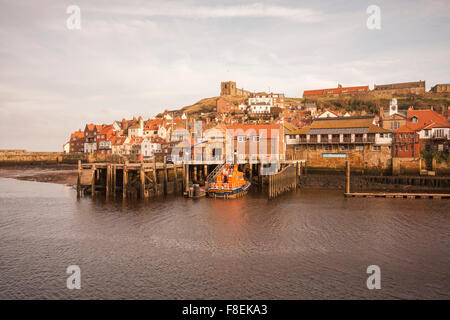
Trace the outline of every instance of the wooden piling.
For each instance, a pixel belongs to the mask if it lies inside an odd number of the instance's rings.
[[[94,165],[92,166],[91,179],[91,197],[94,198],[95,196],[95,187],[96,173],[97,169],[96,171],[96,166]]]
[[[186,164],[185,167],[185,192],[188,193],[189,193],[189,164]]]
[[[164,184],[163,188],[164,192],[164,195],[167,195],[168,180],[167,163],[167,159],[165,155],[163,159],[164,176]]]
[[[350,165],[349,161],[346,161],[346,193],[349,194],[350,192]]]
[[[127,196],[128,178],[128,167],[127,169],[128,164],[128,160],[126,160],[124,165],[123,168],[123,198],[125,199]]]
[[[174,172],[174,177],[175,181],[174,186],[174,191],[176,195],[178,191],[178,180],[177,165],[175,164],[173,164]]]
[[[106,197],[107,199],[110,195],[111,189],[111,166],[112,165],[108,164],[106,170]]]
[[[143,199],[145,198],[145,173],[143,165],[141,165],[140,172],[140,198]]]
[[[116,195],[116,191],[117,179],[117,169],[116,165],[113,165],[112,170],[112,190],[113,196],[115,199]]]
[[[81,160],[78,160],[78,168],[77,185],[77,196],[78,198],[81,197],[81,171],[82,169],[81,164]]]
[[[158,185],[157,172],[156,161],[156,157],[154,157],[153,166],[153,176],[154,184],[155,196],[158,196]]]

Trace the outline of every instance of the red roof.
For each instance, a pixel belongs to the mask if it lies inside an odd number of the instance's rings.
[[[84,132],[80,130],[73,132],[70,137],[71,141],[73,138],[80,139],[84,138]]]
[[[450,123],[444,116],[438,113],[433,110],[408,110],[407,117],[407,126],[412,129],[416,131],[423,129],[426,126],[433,124],[444,127],[449,127]],[[417,118],[417,122],[412,122],[413,117]]]
[[[406,126],[402,126],[397,129],[393,131],[395,132],[393,133],[412,133],[416,131],[412,129],[411,129]]]

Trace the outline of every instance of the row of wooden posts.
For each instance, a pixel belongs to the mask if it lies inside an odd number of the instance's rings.
[[[152,195],[182,194],[189,192],[189,186],[191,182],[198,183],[202,181],[205,182],[208,172],[208,165],[194,165],[184,164],[178,165],[172,164],[168,164],[164,157],[164,162],[157,164],[155,160],[151,163],[130,163],[126,160],[125,163],[104,163],[82,164],[79,160],[78,167],[77,196],[81,196],[86,191],[90,191],[92,198],[100,191],[105,193],[107,198],[112,197],[116,197],[119,193],[124,198],[146,198]],[[268,183],[269,181],[269,197],[271,200],[283,192],[295,189],[302,169],[301,162],[297,162],[296,165],[289,165],[281,171],[276,174],[269,176]],[[263,181],[261,174],[258,174],[258,183],[262,185]],[[253,165],[250,165],[250,178],[252,181],[253,173]],[[169,172],[173,178],[169,179]],[[181,175],[179,170],[181,167]]]
[[[298,162],[294,165],[290,165],[286,167],[277,173],[269,176],[268,195],[268,199],[273,199],[285,192],[289,191],[296,190],[298,185],[302,170],[302,162]]]

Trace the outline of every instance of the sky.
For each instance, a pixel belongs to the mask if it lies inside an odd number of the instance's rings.
[[[26,149],[30,151],[61,151],[71,132],[84,128],[86,123],[111,123],[115,120],[142,116],[146,119],[160,112],[190,105],[203,98],[220,95],[220,81],[236,81],[238,87],[248,90],[281,92],[290,97],[301,97],[303,90],[342,86],[365,85],[424,80],[428,89],[436,83],[450,83],[450,0],[412,1],[316,1],[277,1],[121,0],[32,0],[0,0],[0,149]],[[380,7],[380,29],[369,29],[367,8],[372,5]],[[80,29],[69,29],[66,23],[73,13],[66,10],[71,4],[80,8]]]

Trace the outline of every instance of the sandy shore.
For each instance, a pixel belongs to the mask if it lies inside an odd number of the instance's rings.
[[[62,184],[71,185],[76,185],[77,181],[77,165],[40,165],[38,166],[16,166],[0,167],[0,177],[31,181],[45,182]]]

